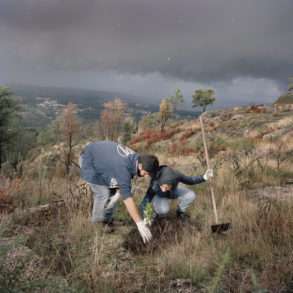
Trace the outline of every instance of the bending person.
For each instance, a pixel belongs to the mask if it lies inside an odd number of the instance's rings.
[[[118,200],[122,199],[130,216],[136,224],[140,234],[144,242],[150,241],[152,237],[151,232],[142,219],[133,198],[131,191],[131,181],[134,176],[150,176],[154,177],[159,166],[157,157],[150,155],[140,155],[128,148],[117,143],[109,141],[99,141],[87,144],[80,156],[81,178],[89,184],[94,194],[94,200],[92,214],[92,223],[101,222],[107,225],[113,225],[113,212]]]

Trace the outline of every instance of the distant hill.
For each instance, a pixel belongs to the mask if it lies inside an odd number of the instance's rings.
[[[23,107],[24,125],[31,127],[44,127],[51,121],[52,121],[65,105],[71,102],[77,105],[80,110],[79,114],[81,118],[88,121],[97,120],[105,102],[113,99],[119,97],[128,104],[129,112],[135,117],[140,117],[145,114],[151,112],[156,112],[159,108],[159,104],[149,103],[147,98],[139,97],[121,93],[100,91],[74,88],[53,87],[29,85],[9,84],[8,86],[15,95],[20,97]],[[192,117],[197,113],[194,111],[189,111],[183,110],[181,111],[177,111],[180,117]]]
[[[24,85],[10,84],[9,87],[13,92],[15,94],[26,98],[26,102],[34,104],[34,99],[37,97],[50,97],[55,98],[58,102],[62,104],[66,104],[70,102],[81,105],[92,106],[96,106],[101,104],[116,97],[119,97],[124,100],[128,103],[134,103],[142,98],[126,95],[120,93],[99,91],[84,89],[75,88],[55,87],[40,86],[28,85]]]
[[[293,93],[287,93],[287,94],[280,96],[274,104],[293,104]]]
[[[284,94],[280,96],[274,104],[293,104],[293,82],[290,82],[288,86],[288,90],[287,93]],[[289,78],[289,82],[291,79],[292,78]]]

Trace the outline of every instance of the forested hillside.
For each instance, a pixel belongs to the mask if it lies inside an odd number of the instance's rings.
[[[127,110],[127,104],[118,99],[105,103],[98,121],[86,124],[79,119],[77,105],[69,104],[63,108],[54,125],[44,129],[38,140],[15,165],[9,164],[7,155],[2,165],[0,199],[0,291],[7,292],[70,292],[291,292],[293,288],[293,240],[291,232],[293,228],[293,168],[293,112],[275,112],[273,107],[242,107],[207,112],[203,116],[211,162],[215,174],[213,183],[220,222],[232,222],[232,229],[221,235],[211,233],[210,226],[215,223],[210,197],[209,184],[205,183],[192,187],[198,196],[189,211],[191,218],[186,224],[177,221],[174,208],[168,216],[152,226],[153,241],[145,246],[121,202],[115,215],[116,227],[114,233],[108,234],[101,225],[90,222],[92,196],[88,187],[80,180],[78,160],[81,149],[90,141],[108,139],[123,142],[137,152],[157,154],[161,164],[166,164],[189,175],[202,175],[206,167],[200,124],[198,118],[182,119],[169,112],[170,107],[161,107],[160,111],[146,114],[136,123]],[[133,191],[135,200],[138,204],[146,192],[148,180],[142,178],[135,180]]]

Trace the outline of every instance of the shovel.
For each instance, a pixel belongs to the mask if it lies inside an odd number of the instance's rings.
[[[215,198],[213,186],[210,183],[209,186],[211,195],[213,208],[215,220],[215,224],[211,226],[212,233],[221,233],[226,231],[231,228],[231,223],[219,223],[218,220],[218,216]],[[200,122],[202,134],[202,137],[204,146],[207,168],[210,169],[210,164],[208,151],[203,123],[202,116],[201,114],[199,118]]]

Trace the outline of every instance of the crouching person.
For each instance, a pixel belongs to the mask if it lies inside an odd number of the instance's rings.
[[[122,200],[130,216],[136,224],[142,238],[145,243],[151,240],[152,236],[149,229],[142,219],[133,198],[131,191],[131,181],[133,177],[138,176],[142,177],[149,176],[155,176],[157,169],[158,171],[159,163],[157,157],[150,155],[141,155],[136,153],[130,149],[117,143],[109,141],[98,141],[89,144],[85,147],[80,156],[80,164],[81,178],[89,184],[93,192],[94,200],[93,199],[92,223],[101,222],[108,227],[113,225],[113,213],[118,200]]]
[[[176,214],[179,219],[184,220],[189,217],[186,213],[186,211],[193,201],[195,200],[196,196],[195,192],[185,187],[177,186],[181,183],[188,185],[192,185],[199,184],[208,180],[213,176],[213,169],[208,169],[203,176],[187,176],[178,171],[171,168],[167,166],[160,166],[159,170],[154,178],[151,180],[150,185],[145,196],[140,204],[140,209],[142,214],[145,214],[145,210],[148,203],[152,203],[153,209],[157,216],[164,216],[168,213],[170,209],[170,205],[172,200],[178,200],[178,205],[176,210]]]

